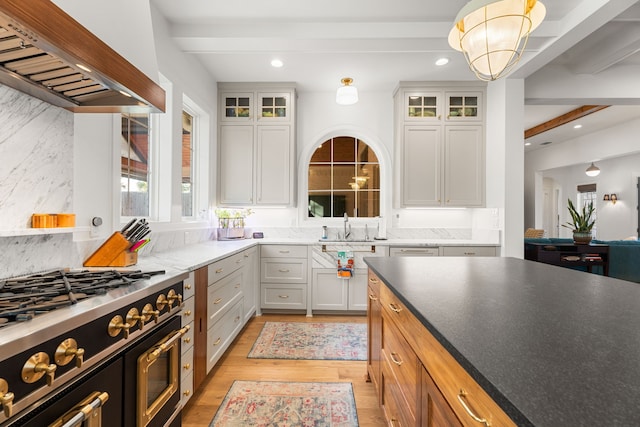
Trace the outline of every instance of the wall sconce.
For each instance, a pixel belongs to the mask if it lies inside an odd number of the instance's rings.
[[[614,205],[618,200],[618,198],[616,194],[614,193],[610,194],[604,194],[603,201],[611,201]]]

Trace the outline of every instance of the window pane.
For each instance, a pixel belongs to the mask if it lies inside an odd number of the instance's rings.
[[[378,159],[376,155],[372,149],[366,144],[363,141],[359,140],[357,141],[358,163],[372,162],[377,163]]]
[[[355,163],[355,138],[349,137],[338,137],[333,139],[333,162],[348,162]]]
[[[326,162],[331,162],[331,147],[332,145],[331,140],[325,142],[318,147],[314,153],[311,158],[311,163]]]
[[[334,165],[333,170],[333,188],[342,190],[347,189],[352,189],[352,185],[355,181],[355,165]]]
[[[331,191],[325,192],[309,192],[309,203],[308,207],[309,211],[309,217],[331,217],[332,210],[331,209]]]
[[[149,157],[150,153],[149,138],[149,116],[145,114],[122,114],[121,164],[121,216],[140,216],[145,217],[149,216]]]
[[[182,217],[193,217],[193,131],[193,117],[183,110],[182,119],[182,167],[181,182],[182,204]]]
[[[370,190],[366,190],[357,192],[358,200],[358,217],[375,217],[380,215],[380,209],[379,211],[380,202],[379,197],[381,192]]]
[[[309,190],[331,190],[331,164],[325,165],[309,165],[309,174],[308,178],[309,184]]]
[[[355,217],[355,199],[356,191],[336,191],[333,195],[333,217],[343,217],[345,212],[351,217]]]

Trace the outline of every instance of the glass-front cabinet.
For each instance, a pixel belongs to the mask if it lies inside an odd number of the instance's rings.
[[[446,119],[450,121],[482,121],[482,92],[446,92],[446,98],[447,103],[446,108]]]
[[[441,92],[411,92],[405,94],[404,113],[404,118],[409,121],[436,122],[441,120],[443,111],[443,98]]]
[[[283,121],[289,121],[290,111],[290,95],[286,93],[258,93],[259,103],[259,112],[258,119],[261,120],[266,119],[270,121],[272,120]]]
[[[221,97],[222,103],[222,109],[223,113],[221,119],[225,121],[247,121],[252,120],[253,116],[252,112],[254,102],[252,93],[228,93]]]

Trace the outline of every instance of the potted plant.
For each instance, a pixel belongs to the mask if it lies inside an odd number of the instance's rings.
[[[570,199],[568,199],[568,209],[571,216],[571,222],[562,225],[573,230],[573,239],[575,244],[589,244],[593,238],[591,232],[596,220],[592,218],[594,209],[592,200],[584,204],[581,211],[577,210]]]
[[[217,234],[218,240],[228,240],[243,239],[245,236],[244,232],[245,218],[253,212],[249,209],[216,209],[215,214],[218,219],[218,225]]]

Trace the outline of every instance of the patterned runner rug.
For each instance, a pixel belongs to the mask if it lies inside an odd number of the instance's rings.
[[[251,426],[272,427],[280,426],[295,427],[299,426],[330,427],[358,427],[358,422],[353,391],[351,383],[339,382],[334,383],[328,382],[319,383],[283,382],[235,381],[227,393],[209,427]]]
[[[367,354],[367,325],[363,323],[325,323],[265,322],[260,334],[247,357],[252,358],[281,359],[316,360],[366,360]]]

